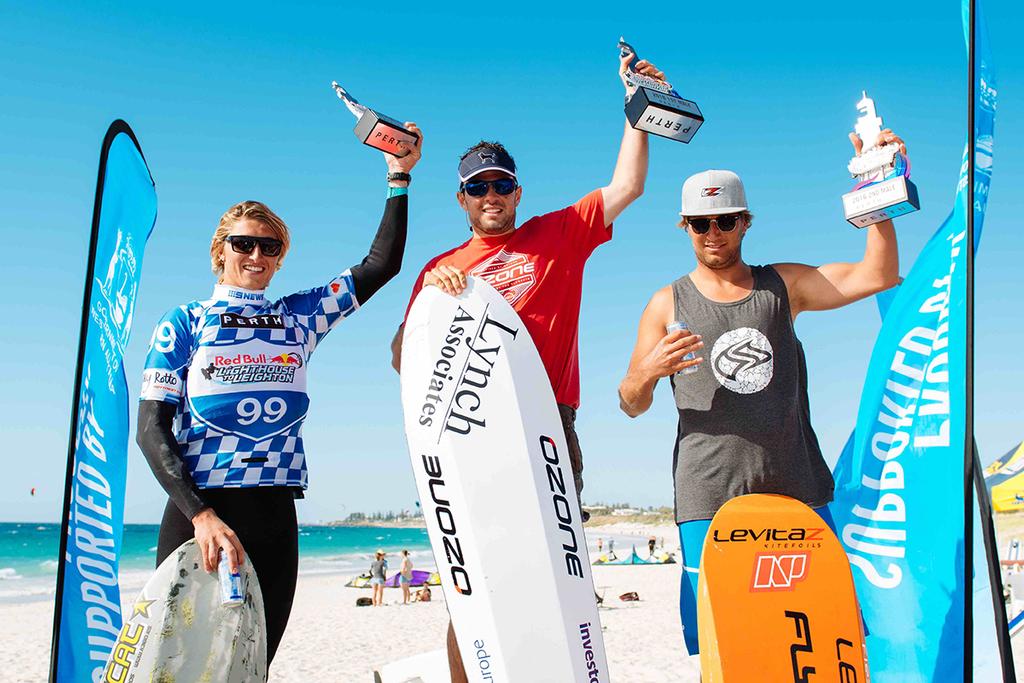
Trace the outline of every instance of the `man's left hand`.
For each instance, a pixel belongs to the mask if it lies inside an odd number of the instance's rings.
[[[640,60],[634,65],[634,70],[638,73],[651,78],[664,82],[665,80],[663,72],[657,69],[657,67],[646,60]],[[620,56],[620,61],[619,74],[628,96],[633,89],[626,80],[626,75],[629,63],[634,56],[630,54],[626,56]]]

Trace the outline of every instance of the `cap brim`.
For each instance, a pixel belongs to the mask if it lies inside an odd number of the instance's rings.
[[[716,215],[743,212],[749,209],[745,206],[740,207],[717,207],[700,210],[696,210],[692,212],[681,212],[678,214],[682,217],[692,216],[695,217]]]
[[[464,182],[484,172],[497,170],[517,179],[515,172],[510,171],[506,168],[494,165],[496,166],[488,166],[476,169],[470,174],[464,177],[460,175],[460,182]]]

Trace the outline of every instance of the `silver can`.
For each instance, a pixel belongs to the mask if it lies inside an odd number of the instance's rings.
[[[230,571],[228,558],[226,554],[222,552],[218,565],[219,582],[221,593],[222,605],[227,606],[240,606],[244,601],[244,583],[239,571]]]
[[[669,333],[677,331],[689,331],[690,329],[687,323],[683,321],[675,321],[666,326],[666,332]],[[682,374],[686,375],[696,373],[699,369],[699,365],[695,365],[683,369],[678,374]],[[693,360],[697,358],[694,352],[690,352],[684,355],[683,360]]]

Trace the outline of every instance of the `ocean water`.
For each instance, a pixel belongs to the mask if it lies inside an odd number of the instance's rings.
[[[320,574],[357,575],[368,570],[374,552],[379,548],[387,552],[391,571],[398,570],[400,550],[409,549],[414,566],[420,569],[432,569],[434,564],[426,529],[406,528],[299,526],[299,574]],[[39,523],[0,523],[0,602],[45,599],[54,595],[58,561],[60,525]],[[155,567],[158,524],[128,524],[124,531],[120,561],[120,582],[123,593],[131,594],[142,586]]]

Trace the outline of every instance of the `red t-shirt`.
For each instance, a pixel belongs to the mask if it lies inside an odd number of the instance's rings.
[[[578,328],[584,266],[594,249],[611,238],[612,226],[605,227],[602,190],[594,190],[571,206],[529,220],[513,232],[493,237],[474,236],[467,242],[430,260],[417,278],[406,314],[422,285],[425,273],[440,264],[456,267],[469,275],[481,277],[498,290],[519,314],[535,343],[548,374],[557,402],[578,408],[580,397],[578,351]]]

